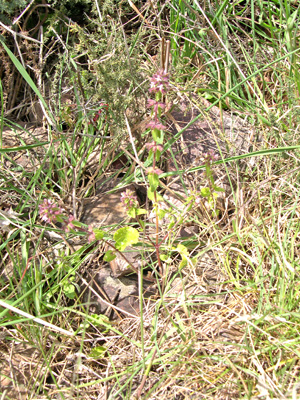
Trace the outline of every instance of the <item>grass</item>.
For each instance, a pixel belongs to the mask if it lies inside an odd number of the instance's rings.
[[[0,307],[1,399],[54,399],[159,399],[297,399],[300,392],[299,295],[299,195],[299,7],[292,1],[270,1],[222,2],[172,0],[135,4],[133,21],[118,17],[116,5],[112,19],[100,7],[87,28],[60,19],[60,35],[49,26],[44,44],[36,45],[48,66],[41,73],[44,89],[33,73],[0,37],[10,67],[19,73],[27,89],[17,94],[24,117],[29,94],[41,101],[44,117],[41,135],[12,118],[12,111],[6,108],[6,76],[1,77],[1,127],[0,211],[1,245]],[[84,234],[65,233],[59,225],[47,225],[39,218],[38,207],[45,197],[53,199],[68,213],[81,219],[85,201],[108,183],[111,191],[136,183],[141,187],[146,186],[141,165],[150,166],[143,148],[150,135],[146,129],[148,77],[159,67],[161,37],[171,41],[170,73],[172,90],[168,101],[176,106],[182,99],[201,110],[189,125],[205,121],[215,134],[207,133],[222,156],[212,167],[216,184],[226,189],[215,204],[222,211],[219,219],[206,206],[189,208],[182,198],[194,190],[208,186],[200,160],[191,165],[181,161],[175,170],[161,175],[161,192],[169,195],[175,224],[168,235],[168,223],[160,223],[160,238],[168,237],[161,246],[166,274],[164,282],[156,281],[156,295],[146,297],[143,290],[143,274],[139,274],[139,313],[135,318],[121,312],[115,320],[93,311],[91,300],[92,279],[105,264],[103,258],[105,250],[100,242],[88,243]],[[248,147],[236,150],[236,140],[223,141],[229,119],[235,122],[237,115],[247,128],[245,132],[239,124],[232,135],[244,135],[248,140]],[[182,138],[190,126],[180,126],[164,145],[163,160],[176,155],[173,145],[183,146]],[[170,182],[179,176],[187,189],[173,195]],[[101,101],[109,106],[97,121],[92,121]],[[194,236],[181,238],[180,228],[195,226]],[[145,260],[148,256],[146,239],[136,246]],[[107,226],[104,240],[110,240],[117,227]],[[55,66],[48,50],[51,44],[59,61]],[[156,262],[152,260],[152,270],[157,270]],[[218,112],[220,123],[212,116]]]

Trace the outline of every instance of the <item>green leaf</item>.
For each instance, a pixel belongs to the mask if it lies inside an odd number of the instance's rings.
[[[55,124],[55,120],[48,107],[43,97],[35,84],[26,70],[21,63],[9,49],[4,42],[0,36],[0,40],[4,48],[12,61],[17,69],[28,84],[31,88],[34,91],[41,101],[45,109],[48,113],[48,115],[51,119],[53,123],[54,124]]]
[[[103,346],[97,346],[92,349],[88,355],[88,356],[92,358],[97,359],[105,357],[106,351],[107,353],[107,348]]]
[[[224,192],[226,191],[222,188],[215,185],[214,184],[213,189],[217,192]]]
[[[137,213],[135,208],[130,208],[127,212],[128,215],[132,218],[136,218]]]
[[[145,209],[140,208],[136,210],[137,215],[142,215],[147,214],[147,210]]]
[[[108,333],[110,330],[111,324],[108,317],[102,314],[91,314],[89,317],[88,315],[86,320],[85,320],[88,324],[92,324],[98,326],[106,328],[107,329],[102,330],[103,333]]]
[[[187,247],[181,244],[177,244],[179,245],[177,246],[176,251],[178,251],[178,254],[179,252],[181,256],[186,255],[184,256],[188,256],[189,252],[188,254],[188,250]]]
[[[164,209],[160,209],[158,212],[158,216],[159,220],[162,220],[165,216],[166,214],[169,210]]]
[[[145,227],[145,221],[141,220],[139,220],[139,224],[141,225],[141,228],[138,230],[142,231],[143,231],[143,230]]]
[[[120,229],[116,231],[114,235],[114,239],[116,242],[116,247],[119,251],[123,251],[127,248],[126,247],[131,245],[137,243],[139,238],[139,234],[138,230],[132,227],[128,226],[126,227],[120,228]]]
[[[153,130],[152,131],[152,136],[154,141],[159,144],[163,144],[164,138],[164,136],[163,131],[157,130],[159,129],[155,129]]]
[[[161,261],[166,262],[164,263],[170,264],[172,261],[171,257],[169,255],[165,254],[161,254],[160,257]]]
[[[156,163],[157,162],[159,162],[161,154],[161,153],[158,149],[155,154]]]
[[[102,230],[95,228],[92,230],[94,231],[96,240],[102,240],[104,236],[104,232]]]
[[[183,256],[178,268],[179,268],[179,271],[186,266],[188,262],[187,263],[187,258],[184,256]]]
[[[263,123],[268,126],[271,127],[272,125],[273,124],[269,121],[263,116],[259,114],[257,114],[258,119]]]
[[[116,257],[116,256],[112,250],[108,250],[105,254],[103,258],[105,262],[109,262],[115,259]]]
[[[149,173],[148,175],[148,179],[149,181],[150,187],[153,193],[156,190],[159,184],[159,179],[157,174],[153,173]]]
[[[75,297],[75,288],[73,284],[67,283],[63,285],[63,291],[66,296],[70,299],[74,299]]]
[[[210,188],[206,187],[207,188],[201,188],[201,192],[200,190],[202,196],[205,197],[209,197],[211,194]]]
[[[155,202],[154,191],[150,190],[152,189],[150,187],[147,191],[147,194],[150,201]],[[163,201],[163,197],[158,193],[156,191],[156,199],[159,203],[159,201]]]

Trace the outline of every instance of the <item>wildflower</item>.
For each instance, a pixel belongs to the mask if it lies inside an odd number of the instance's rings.
[[[147,128],[150,128],[152,130],[156,129],[159,130],[165,130],[166,128],[167,127],[160,123],[161,122],[157,119],[154,119],[156,120],[152,120],[147,124]]]
[[[43,203],[39,205],[39,213],[42,220],[48,223],[53,223],[57,221],[59,216],[61,215],[63,211],[62,208],[52,203],[52,201],[48,199],[44,199]]]
[[[148,99],[147,107],[149,108],[153,107],[153,111],[156,118],[157,118],[158,111],[159,113],[161,109],[165,109],[166,106],[165,103],[157,101],[157,100],[152,99]]]
[[[66,232],[70,232],[70,230],[75,228],[74,224],[71,222],[75,219],[73,215],[70,215],[66,223],[66,224],[65,228],[64,228]]]
[[[214,161],[218,160],[218,158],[219,158],[217,154],[216,155],[213,149],[210,149],[207,153],[203,153],[201,159],[202,157],[202,160],[206,163],[212,163]]]
[[[88,226],[88,242],[90,243],[94,241],[95,239],[96,241],[95,231],[94,233],[93,228],[90,224],[90,226]]]
[[[149,167],[148,169],[147,167],[147,171],[146,169],[147,174],[154,174],[159,175],[163,174],[163,171],[158,168]]]
[[[126,191],[121,193],[121,199],[120,197],[121,202],[126,209],[134,208],[138,208],[139,207],[139,203],[136,195],[134,191],[129,189],[126,189]]]
[[[158,151],[162,152],[163,150],[163,146],[158,144],[154,141],[150,143],[146,143],[145,146],[149,152],[151,150],[155,153],[157,151]]]
[[[164,71],[162,70],[152,76],[150,80],[150,90],[149,88],[150,93],[156,93],[160,92],[161,94],[165,94],[169,87],[169,75]]]

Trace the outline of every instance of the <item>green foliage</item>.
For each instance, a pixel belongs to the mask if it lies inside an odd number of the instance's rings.
[[[62,84],[62,73],[64,69],[63,85],[73,89],[73,93],[80,93],[81,102],[88,102],[89,106],[93,105],[98,106],[101,101],[108,104],[110,116],[110,129],[120,133],[126,129],[124,114],[131,113],[133,121],[138,114],[137,97],[143,97],[142,84],[144,79],[142,73],[142,59],[138,43],[131,47],[131,39],[126,39],[126,43],[121,31],[113,24],[105,26],[92,23],[90,27],[82,28],[77,24],[71,26],[69,40],[66,45],[68,49],[68,59],[64,53],[60,55],[59,61],[55,66],[55,71],[51,87],[52,93],[57,93]],[[50,34],[52,25],[57,23],[56,18],[52,18],[48,31]],[[131,51],[130,56],[126,51],[126,47]]]
[[[139,238],[139,232],[134,228],[130,226],[126,226],[126,227],[121,228],[115,232],[114,237],[115,242],[116,240],[116,247],[119,251],[123,251],[129,246],[138,242]]]
[[[105,254],[103,258],[105,262],[109,262],[114,260],[116,258],[116,254],[112,251],[114,250],[108,250]]]
[[[13,22],[11,20],[13,16],[17,16],[20,11],[27,5],[29,4],[30,0],[1,0],[0,3],[0,21],[8,25],[9,25]]]

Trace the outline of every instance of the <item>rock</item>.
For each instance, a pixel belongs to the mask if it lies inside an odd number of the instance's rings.
[[[109,227],[112,225],[122,225],[130,220],[124,207],[120,200],[121,193],[128,189],[135,191],[134,185],[130,185],[125,188],[120,189],[113,193],[103,193],[103,190],[109,190],[113,187],[106,186],[98,189],[95,196],[91,198],[84,199],[83,204],[83,213],[81,221],[86,224],[98,228]],[[115,277],[125,276],[132,273],[134,271],[120,254],[117,254],[115,259],[109,263]],[[141,256],[139,252],[129,247],[124,253],[129,262],[134,266],[136,270],[139,270],[142,264]],[[110,249],[108,245],[106,250]]]
[[[116,258],[109,263],[112,269],[114,277],[119,277],[124,276],[130,274],[134,272],[126,260],[128,260],[136,269],[140,270],[142,266],[145,267],[147,263],[146,260],[142,260],[141,252],[132,248],[128,247],[122,254],[126,257],[126,259],[119,254],[116,255]]]
[[[218,107],[214,107],[210,110],[208,115],[203,114],[197,121],[184,130],[180,137],[171,147],[180,170],[181,169],[201,165],[200,157],[202,153],[206,153],[210,150],[214,150],[216,154],[222,153],[223,157],[229,156],[226,143],[229,143],[231,149],[229,154],[240,154],[249,149],[253,135],[253,131],[242,118],[235,116],[224,111],[221,119],[220,115],[220,111]],[[184,128],[195,118],[200,115],[200,111],[193,105],[190,107],[187,101],[181,101],[177,108],[169,115],[171,124],[170,129],[174,135]],[[174,162],[171,157],[169,160],[169,171],[176,170]],[[205,107],[209,107],[211,103],[203,101]]]
[[[95,196],[83,200],[83,214],[81,220],[84,223],[93,227],[101,228],[106,226],[113,225],[118,225],[127,220],[129,220],[127,213],[120,200],[121,193],[126,189],[121,189],[113,193],[102,193],[98,191]]]
[[[90,284],[93,290],[90,293],[90,301],[91,303],[89,311],[95,313],[104,314],[113,319],[118,317],[123,312],[124,315],[133,317],[139,314],[138,282],[138,279],[136,274],[129,277],[121,277],[117,278],[113,276],[110,267],[104,267],[96,274],[93,280]],[[149,297],[155,293],[154,289],[149,282],[144,281],[144,293],[145,297]],[[89,290],[85,290],[83,298],[83,302],[87,302],[89,298]],[[110,306],[110,304],[117,307],[117,310]]]

